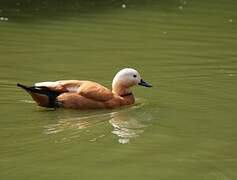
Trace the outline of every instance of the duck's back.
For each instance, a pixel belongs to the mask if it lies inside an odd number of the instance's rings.
[[[112,100],[114,97],[114,93],[113,95],[112,91],[98,83],[90,81],[70,80],[61,80],[63,81],[48,82],[44,82],[36,83],[35,86],[38,87],[46,87],[55,92],[59,93],[59,95],[57,98],[57,103],[64,107],[71,108],[85,109],[92,108],[105,108],[106,106],[106,102]],[[37,104],[41,104],[43,103],[39,103]]]

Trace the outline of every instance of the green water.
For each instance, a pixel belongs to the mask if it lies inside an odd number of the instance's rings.
[[[93,179],[129,179],[142,180],[147,179],[188,180],[192,179],[203,180],[233,180],[237,179],[237,68],[237,2],[233,0],[205,0],[133,1],[77,1],[19,1],[11,0],[0,2],[0,50],[0,177],[4,180],[12,180]],[[69,79],[85,79],[97,81],[110,88],[113,75],[122,67],[133,67],[139,70],[144,79],[155,86],[150,89],[139,87],[133,89],[137,102],[134,106],[115,110],[82,111],[58,109],[54,111],[37,107],[26,93],[14,86],[18,81],[28,85],[39,81]]]

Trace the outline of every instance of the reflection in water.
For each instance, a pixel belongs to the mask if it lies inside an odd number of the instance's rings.
[[[114,128],[115,129],[111,132],[116,135],[117,135],[119,139],[118,138],[119,143],[125,144],[129,142],[131,138],[133,138],[137,137],[144,132],[144,129],[142,129],[146,126],[144,124],[140,124],[142,123],[134,117],[125,115],[124,113],[112,113],[111,116],[112,114],[110,121],[109,121]]]
[[[90,120],[96,118],[96,115],[92,115],[90,116],[81,117],[67,118],[59,119],[57,123],[48,125],[47,124],[45,133],[48,134],[53,134],[61,132],[66,130],[73,129],[83,129],[87,128],[91,126]],[[103,115],[98,115],[101,116],[106,116],[106,114],[101,114]],[[96,121],[95,122],[96,124]]]
[[[99,123],[109,122],[113,126],[112,134],[115,134],[118,138],[118,142],[122,144],[129,143],[131,139],[139,136],[143,133],[145,128],[150,121],[152,117],[147,113],[136,111],[144,104],[137,104],[127,109],[121,109],[117,111],[111,112],[101,113],[95,114],[91,114],[80,117],[58,118],[57,123],[45,126],[46,130],[45,129],[45,134],[49,134],[48,135],[62,132],[67,130],[77,130],[68,136],[73,136],[68,138],[77,138],[82,131],[79,131],[86,129],[88,133],[91,126],[92,127]],[[106,136],[103,134],[101,134],[97,137],[90,140],[91,142],[95,141],[99,138]]]

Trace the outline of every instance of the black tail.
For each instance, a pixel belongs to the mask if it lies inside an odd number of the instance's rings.
[[[34,86],[30,87],[28,87],[24,85],[17,83],[17,86],[20,87],[29,93],[30,93],[33,98],[34,99],[35,99],[34,96],[35,94],[44,95],[48,97],[48,103],[45,105],[42,106],[47,107],[56,107],[58,106],[56,102],[57,95],[58,96],[61,94],[58,92],[50,90],[48,87],[41,86],[39,87]],[[37,101],[37,102],[40,106],[40,102]]]

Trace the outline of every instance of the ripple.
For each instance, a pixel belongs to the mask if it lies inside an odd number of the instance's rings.
[[[34,104],[36,103],[32,100],[20,100],[20,102],[28,103],[30,104]]]
[[[145,105],[145,101],[142,99],[137,99],[138,103],[134,104],[133,106],[120,108],[113,111],[97,111],[95,115],[94,112],[85,113],[87,114],[81,116],[61,118],[59,116],[56,123],[44,126],[44,134],[51,135],[66,132],[67,139],[78,138],[82,132],[86,132],[90,135],[94,132],[89,130],[97,125],[103,125],[108,122],[113,128],[110,134],[116,135],[119,143],[124,144],[129,143],[131,139],[139,137],[144,131],[150,121],[151,117],[147,112],[139,111]],[[106,132],[101,132],[98,136],[94,137],[89,140],[90,142],[94,142],[104,137]]]

